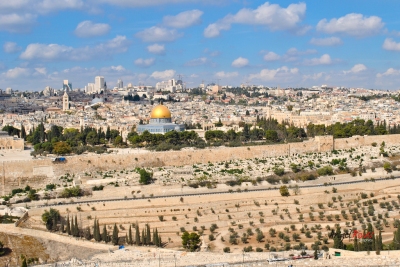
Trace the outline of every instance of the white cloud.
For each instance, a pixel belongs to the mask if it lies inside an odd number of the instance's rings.
[[[365,71],[366,69],[367,71],[367,67],[363,64],[358,64],[354,65],[350,70],[347,71],[344,71],[345,74],[348,74],[353,73],[353,74]]]
[[[197,58],[189,61],[185,63],[185,66],[198,66],[203,65],[209,62],[207,58],[205,57],[200,57],[202,58]]]
[[[163,24],[166,26],[174,28],[185,28],[200,24],[201,22],[201,17],[203,13],[202,11],[198,10],[188,10],[190,11],[186,11],[182,12],[175,16],[165,16],[163,19]]]
[[[263,57],[265,61],[275,61],[280,59],[281,57],[277,54],[273,52],[268,52],[268,53],[263,56],[265,57]]]
[[[312,54],[316,54],[318,51],[314,49],[309,49],[304,51],[300,51],[296,48],[293,47],[293,48],[288,49],[286,53],[282,57],[284,61],[289,62],[293,62],[298,61],[300,60],[300,56],[308,55]]]
[[[135,66],[136,65],[142,67],[148,67],[154,64],[155,60],[154,58],[145,59],[139,58],[134,61]]]
[[[121,65],[117,65],[119,66],[111,66],[110,69],[118,72],[125,71],[125,68]]]
[[[171,42],[183,36],[183,34],[182,33],[178,33],[177,30],[173,29],[169,29],[162,27],[154,26],[150,28],[149,28],[137,33],[136,36],[137,37],[141,39],[145,42]]]
[[[208,0],[145,0],[147,1],[141,0],[98,0],[98,2],[105,3],[107,3],[111,5],[115,5],[129,7],[139,7],[154,6],[163,5],[178,4],[182,3],[211,2],[223,2],[223,0],[212,0],[214,1]]]
[[[12,42],[6,42],[5,44],[4,42],[3,48],[6,53],[15,53],[21,51],[22,49],[21,47],[16,44],[18,43]]]
[[[337,33],[341,33],[357,37],[364,37],[373,35],[377,34],[381,31],[384,26],[381,18],[376,16],[365,17],[361,14],[351,13],[339,18],[333,18],[328,23],[327,19],[323,19],[319,21],[316,27],[317,31],[320,31],[331,34]]]
[[[0,14],[0,31],[2,30],[12,32],[24,32],[29,31],[31,26],[35,23],[35,20],[37,16],[32,14],[22,14],[12,13],[10,14]]]
[[[332,64],[332,62],[331,57],[327,54],[325,54],[318,58],[307,59],[304,61],[305,65],[309,65],[313,66],[318,65],[327,65]]]
[[[8,72],[3,73],[4,76],[8,78],[14,79],[22,77],[25,77],[29,75],[30,73],[29,69],[25,68],[15,67],[17,68],[10,69],[6,71]]]
[[[322,72],[318,73],[317,73],[306,75],[304,75],[303,78],[304,82],[306,80],[318,80],[325,74]]]
[[[309,49],[304,51],[300,51],[296,48],[293,47],[293,48],[288,49],[286,53],[286,55],[292,56],[296,56],[305,55],[314,54],[318,52],[317,50],[313,49]]]
[[[34,74],[38,74],[45,75],[47,74],[47,71],[45,67],[40,67],[42,68],[35,68],[36,73]]]
[[[284,66],[283,67],[276,69],[264,69],[262,70],[258,73],[249,75],[249,79],[251,80],[272,81],[277,79],[282,78],[286,79],[299,73],[299,70],[296,68],[289,69],[288,67]]]
[[[240,57],[236,59],[232,62],[232,66],[235,67],[240,68],[248,65],[249,64],[249,60],[245,58],[241,57]]]
[[[35,43],[37,44],[29,44],[26,49],[20,56],[20,58],[26,60],[39,59],[50,60],[57,59],[66,58],[68,54],[72,53],[74,49],[71,47],[55,44],[48,44],[50,45]]]
[[[337,37],[328,37],[326,38],[313,38],[310,40],[310,44],[311,44],[319,46],[334,46],[343,44],[343,43],[341,39]]]
[[[238,76],[240,74],[237,72],[227,72],[222,71],[215,73],[215,77],[224,79],[225,78],[233,78]]]
[[[220,55],[221,54],[220,51],[216,50],[214,51],[207,48],[205,48],[203,52],[204,53],[212,57],[215,57]]]
[[[154,44],[152,45],[147,46],[148,53],[149,52],[155,54],[164,54],[165,52],[165,47],[164,45]]]
[[[123,53],[127,51],[130,44],[130,41],[124,36],[118,36],[113,39],[103,43],[101,43],[93,47],[86,46],[86,47],[75,48],[68,46],[56,44],[43,44],[37,43],[33,44],[29,44],[25,50],[21,53],[20,58],[26,60],[48,60],[46,61],[55,60],[80,61],[94,59],[105,58],[109,57],[113,54],[119,53]]]
[[[376,76],[377,78],[381,78],[385,76],[399,76],[400,74],[400,70],[392,68],[389,68],[386,72],[382,73],[378,73]]]
[[[230,14],[214,23],[210,24],[204,31],[204,37],[210,38],[219,36],[222,30],[229,30],[232,24],[262,25],[268,27],[271,31],[284,30],[295,30],[299,28],[298,23],[302,21],[306,11],[306,3],[292,4],[285,8],[283,8],[276,4],[270,4],[267,2],[257,8],[258,9],[252,9],[244,8],[240,10],[234,15]]]
[[[40,15],[46,14],[60,10],[73,9],[82,9],[87,5],[81,0],[12,0],[10,1],[0,1],[0,31],[19,32],[26,32],[30,30],[33,25],[35,25],[37,17]]]
[[[110,31],[111,27],[107,24],[103,23],[94,23],[91,21],[87,20],[79,23],[76,28],[74,32],[78,37],[84,38],[88,37],[101,36],[106,34]]]
[[[395,42],[392,38],[386,38],[384,42],[382,48],[383,46],[383,49],[391,51],[400,51],[400,43]]]
[[[171,70],[160,71],[156,71],[152,73],[150,77],[151,77],[157,80],[166,80],[170,79],[174,77],[176,72],[175,70],[169,69]]]

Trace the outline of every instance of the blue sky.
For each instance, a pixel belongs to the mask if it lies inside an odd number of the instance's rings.
[[[350,0],[328,1],[314,0],[304,1],[212,0],[14,0],[0,2],[0,88],[11,87],[18,90],[43,90],[46,85],[59,89],[64,79],[70,80],[75,88],[82,88],[97,75],[103,75],[111,88],[119,78],[126,83],[153,85],[158,81],[182,76],[188,87],[196,86],[201,82],[235,86],[244,83],[270,86],[291,87],[322,85],[398,90],[400,86],[400,20],[398,16],[398,0]]]

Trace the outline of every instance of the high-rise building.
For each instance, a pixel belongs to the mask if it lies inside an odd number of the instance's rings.
[[[46,86],[44,90],[43,91],[43,95],[46,96],[53,96],[54,94],[54,89],[49,86]]]
[[[71,84],[68,80],[64,80],[63,83],[63,91],[67,92],[72,91],[72,82]]]
[[[117,88],[119,89],[123,88],[123,81],[120,79],[118,79],[117,84]]]
[[[8,87],[10,88],[6,88],[5,93],[8,94],[12,94],[12,88]]]
[[[102,90],[104,90],[105,80],[104,82],[104,77],[102,76],[96,76],[95,79],[95,88],[94,88],[96,93],[101,93]]]

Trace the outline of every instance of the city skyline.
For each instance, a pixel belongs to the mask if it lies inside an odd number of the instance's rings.
[[[400,79],[400,67],[398,61],[400,50],[400,28],[396,16],[396,1],[346,1],[345,5],[339,5],[335,2],[305,1],[244,1],[150,0],[145,2],[136,0],[104,0],[100,1],[66,0],[18,0],[0,3],[0,36],[2,40],[0,54],[0,88],[12,87],[17,90],[42,90],[47,86],[61,89],[63,80],[70,80],[74,87],[82,88],[96,76],[104,76],[110,88],[115,86],[118,79],[128,82],[156,85],[155,83],[182,75],[187,87],[195,87],[203,81],[207,83],[215,82],[222,85],[261,84],[268,86],[297,87],[326,84],[332,86],[358,87],[397,90]]]

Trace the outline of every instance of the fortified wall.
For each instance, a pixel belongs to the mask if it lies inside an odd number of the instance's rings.
[[[137,167],[177,166],[188,165],[199,163],[216,162],[239,159],[260,158],[282,156],[290,156],[295,154],[299,154],[319,152],[326,152],[336,149],[348,149],[368,145],[374,142],[380,144],[384,141],[388,145],[400,144],[400,135],[384,135],[380,136],[356,136],[344,139],[335,139],[331,136],[319,136],[304,142],[284,144],[243,147],[202,149],[175,151],[169,151],[145,153],[120,154],[84,155],[68,157],[66,163],[54,164],[51,159],[35,159],[24,161],[5,162],[0,165],[0,169],[1,185],[0,189],[3,195],[11,191],[12,189],[25,187],[28,184],[35,187],[43,187],[52,181],[53,177],[57,177],[69,173],[81,174],[85,172],[130,169]]]

